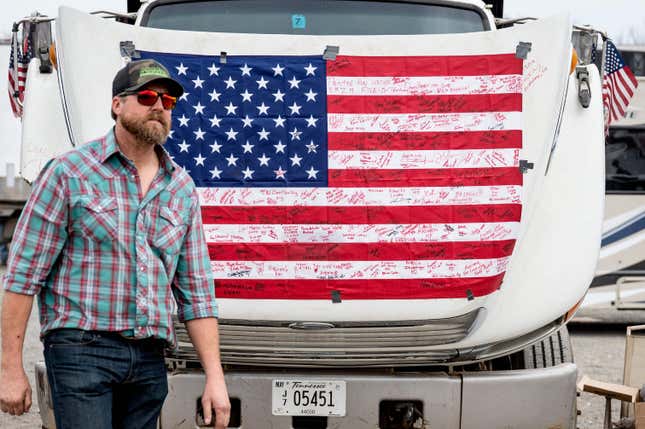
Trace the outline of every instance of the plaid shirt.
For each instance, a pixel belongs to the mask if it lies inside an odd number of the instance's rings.
[[[6,290],[22,294],[39,295],[41,335],[55,328],[114,331],[136,338],[158,337],[174,346],[176,341],[171,318],[176,308],[180,321],[217,316],[212,274],[195,186],[188,174],[174,163],[164,150],[159,150],[161,166],[146,195],[141,200],[136,167],[119,150],[112,130],[105,137],[86,144],[53,160],[45,167],[33,186],[31,195],[23,211],[14,235],[4,286]]]

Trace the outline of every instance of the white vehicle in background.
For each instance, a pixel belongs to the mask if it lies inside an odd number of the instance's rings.
[[[325,71],[327,138],[345,137],[343,149],[328,146],[329,179],[370,166],[383,185],[300,187],[288,194],[244,182],[218,187],[220,150],[233,157],[236,136],[252,120],[220,102],[218,86],[206,97],[181,99],[173,116],[173,135],[165,146],[201,185],[205,220],[230,216],[227,222],[205,225],[212,250],[250,248],[253,240],[270,246],[281,233],[283,220],[263,216],[258,227],[230,215],[269,204],[286,211],[327,207],[327,217],[359,206],[372,220],[374,200],[398,213],[405,211],[408,221],[379,218],[362,224],[339,216],[321,228],[316,217],[283,245],[288,249],[309,244],[312,254],[330,244],[327,259],[258,260],[212,257],[220,311],[221,350],[232,407],[231,427],[260,428],[535,428],[576,426],[576,373],[565,325],[575,313],[593,277],[600,244],[604,198],[604,146],[600,77],[596,66],[578,60],[572,47],[570,18],[554,17],[498,30],[492,10],[479,0],[405,1],[208,1],[152,0],[117,18],[131,23],[114,22],[63,7],[56,18],[55,49],[43,40],[29,69],[24,103],[21,174],[31,181],[48,158],[106,132],[112,124],[108,111],[112,77],[125,61],[137,56],[167,58],[172,72],[195,97],[203,85],[233,85],[251,70],[240,58],[309,58],[311,62],[296,80],[296,68],[288,69],[292,88],[311,73]],[[200,428],[199,397],[204,376],[183,328],[177,325],[180,347],[167,354],[169,393],[160,418],[160,428]],[[247,136],[246,146],[260,145],[268,130],[279,136],[278,123],[285,114],[291,122],[282,139],[293,143],[315,118],[294,115],[307,99],[282,110]],[[37,365],[37,387],[43,427],[54,428],[44,364]],[[332,258],[332,249],[377,245],[396,250],[375,259],[346,251],[343,262]],[[238,97],[260,94],[263,85],[278,85],[279,63]],[[202,154],[192,160],[185,147],[206,145],[210,174],[200,177]],[[385,109],[396,109],[348,116],[348,109]],[[266,153],[276,157],[281,141],[269,141]],[[207,69],[188,64],[188,60],[212,63]],[[197,130],[181,127],[190,119],[201,125]],[[373,136],[359,144],[357,132]],[[38,65],[54,62],[50,73]],[[218,115],[230,125],[219,128]],[[350,232],[330,233],[328,227]],[[409,253],[420,246],[429,251]],[[198,142],[206,131],[209,141]]]
[[[623,118],[611,124],[606,141],[605,167],[606,183],[605,218],[603,224],[602,246],[596,276],[576,318],[579,322],[605,322],[639,324],[645,322],[645,260],[645,45],[618,46],[625,64],[630,67],[639,84]]]

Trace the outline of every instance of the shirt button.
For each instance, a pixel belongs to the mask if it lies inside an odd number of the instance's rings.
[[[146,267],[142,265],[140,268],[140,271],[143,271],[141,272],[145,271]]]

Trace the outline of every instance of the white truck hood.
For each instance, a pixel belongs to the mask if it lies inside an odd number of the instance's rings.
[[[173,117],[173,134],[165,146],[189,170],[200,187],[208,237],[211,246],[220,314],[225,319],[263,320],[384,322],[448,318],[482,308],[470,334],[458,345],[466,347],[523,335],[560,317],[582,298],[593,276],[598,250],[602,217],[603,175],[603,139],[600,91],[592,92],[592,105],[584,110],[577,101],[577,82],[569,73],[571,54],[569,18],[555,17],[502,30],[468,34],[401,36],[300,36],[183,32],[143,28],[110,22],[62,6],[57,22],[57,52],[63,92],[75,145],[103,134],[114,124],[108,114],[112,76],[123,64],[119,42],[131,41],[142,54],[164,60],[175,77],[183,82],[189,95],[179,102]],[[211,81],[219,77],[223,86],[228,76],[216,75],[218,69],[241,81],[245,72],[239,58],[277,58],[276,66],[288,56],[306,58],[285,71],[285,80],[310,76],[305,69],[295,78],[295,66],[318,68],[310,73],[328,72],[324,85],[314,90],[319,101],[326,90],[326,117],[297,116],[308,100],[289,102],[282,111],[293,116],[284,131],[291,163],[297,143],[305,154],[308,141],[298,141],[310,124],[327,127],[326,158],[312,169],[327,172],[321,186],[306,186],[306,176],[294,187],[242,186],[243,179],[227,187],[211,187],[221,170],[231,166],[226,157],[245,153],[243,140],[238,139],[246,112],[255,110],[254,140],[245,144],[259,147],[267,137],[273,147],[278,146],[276,115],[265,114],[259,106],[225,110],[226,103],[218,104]],[[408,149],[395,141],[400,133],[416,135],[450,133],[457,143],[440,146],[427,143]],[[343,168],[355,176],[375,169],[383,171],[361,185],[333,186],[330,179]],[[376,205],[389,213],[406,207],[409,221],[370,220]],[[401,94],[420,98],[397,114],[372,110],[399,103],[392,99]],[[352,139],[361,134],[382,133],[379,147],[358,144],[352,149]],[[440,59],[430,76],[421,76],[419,63],[441,57],[450,58],[442,71]],[[263,219],[234,219],[235,215],[258,206],[268,207]],[[348,206],[363,208],[363,219],[352,221],[340,218]],[[299,212],[312,207],[329,219],[297,220]],[[503,168],[507,175],[484,173],[463,183],[459,179],[469,171],[498,171]],[[267,146],[264,152],[247,151],[256,159],[278,156],[277,150]],[[321,57],[328,46],[339,47],[339,57],[325,62]],[[334,132],[352,137],[335,147],[330,141]],[[245,87],[259,101],[262,83]],[[411,257],[418,243],[425,243],[425,256]],[[255,245],[255,251],[263,260],[250,260],[243,255]],[[597,69],[590,67],[592,88],[599,88]],[[385,243],[391,255],[379,258],[379,243]],[[464,206],[474,207],[475,221],[469,221]],[[333,254],[333,244],[344,248],[343,257]],[[456,136],[476,133],[464,144]],[[496,216],[501,206],[515,213]],[[342,62],[354,62],[345,76]],[[369,96],[385,96],[380,106]],[[511,245],[500,251],[499,241],[507,240]],[[440,250],[429,258],[427,245]],[[430,185],[419,181],[418,177],[432,177]],[[187,117],[198,125],[181,126]],[[238,75],[232,76],[231,65],[237,63]],[[283,81],[284,93],[295,84]],[[225,223],[216,221],[223,214],[230,218]],[[238,152],[223,150],[234,143]],[[273,172],[288,167],[271,165]],[[237,127],[230,122],[234,116],[240,123]],[[218,114],[224,126],[216,127]]]

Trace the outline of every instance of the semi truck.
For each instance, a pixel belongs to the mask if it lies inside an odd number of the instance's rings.
[[[565,325],[573,317],[593,278],[601,240],[604,198],[604,128],[600,75],[596,66],[578,55],[571,44],[572,24],[568,15],[515,23],[501,19],[500,5],[471,0],[366,1],[345,0],[227,1],[153,0],[130,6],[128,13],[86,13],[62,6],[55,19],[31,18],[43,28],[28,70],[22,109],[21,175],[32,181],[48,159],[105,133],[113,124],[109,114],[111,79],[119,68],[132,59],[153,58],[165,65],[186,90],[173,113],[173,128],[164,146],[177,164],[189,171],[198,188],[219,307],[220,346],[232,408],[230,428],[575,428],[576,419],[576,370]],[[199,397],[205,377],[183,325],[176,323],[177,348],[167,351],[169,393],[160,416],[159,428],[204,427]],[[38,398],[43,427],[54,428],[45,365],[36,368]]]

